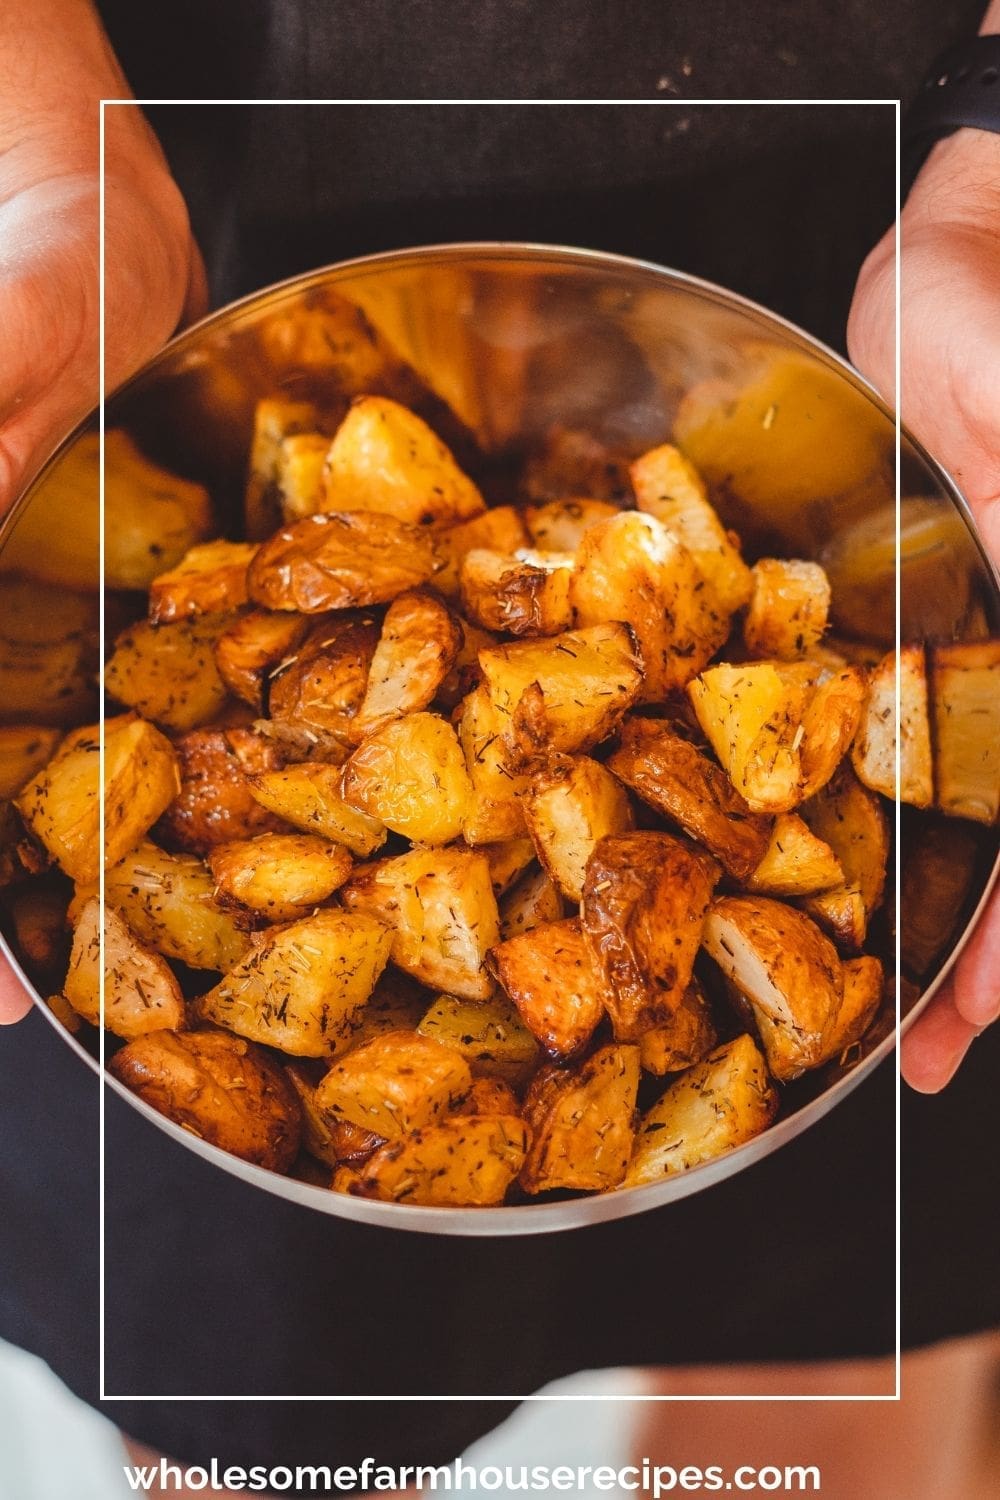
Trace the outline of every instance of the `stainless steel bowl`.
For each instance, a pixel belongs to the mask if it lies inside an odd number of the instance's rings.
[[[848,581],[840,592],[837,630],[884,648],[892,645],[894,620],[895,428],[887,406],[844,361],[789,323],[718,287],[657,266],[592,252],[515,243],[433,247],[351,261],[269,288],[214,314],[179,336],[107,403],[107,424],[126,428],[150,457],[209,486],[229,535],[239,513],[254,403],[274,391],[305,397],[403,384],[418,403],[479,449],[488,484],[497,488],[555,428],[586,432],[614,452],[638,453],[680,431],[685,447],[710,478],[720,511],[741,533],[747,550],[818,558]],[[783,1116],[766,1134],[712,1162],[652,1186],[496,1209],[433,1209],[365,1201],[251,1166],[189,1135],[109,1079],[107,1083],[141,1114],[192,1151],[262,1189],[325,1213],[395,1229],[463,1235],[529,1234],[563,1230],[643,1212],[706,1188],[777,1150],[829,1112],[894,1050],[894,1029],[887,1015],[855,1062],[787,1090]],[[905,507],[901,610],[904,636],[964,639],[999,633],[1000,589],[961,495],[942,469],[905,433],[900,458]],[[0,533],[0,571],[58,583],[46,558],[46,496],[66,455],[95,425],[91,420],[70,437],[18,503]],[[900,1024],[906,1029],[935,993],[967,939],[997,874],[997,833],[983,828],[959,920]],[[97,588],[96,492],[79,495],[81,516],[91,518]],[[95,1058],[73,1036],[61,1033],[85,1066],[96,1069]]]

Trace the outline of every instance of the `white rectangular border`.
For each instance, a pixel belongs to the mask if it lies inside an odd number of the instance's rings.
[[[900,247],[901,179],[900,157],[901,99],[669,99],[100,99],[99,148],[100,207],[99,212],[99,371],[100,647],[105,643],[105,536],[102,529],[105,522],[105,108],[109,105],[191,105],[362,105],[379,108],[409,105],[630,105],[635,108],[726,107],[733,105],[811,105],[879,105],[895,108],[895,238],[894,255],[895,315],[895,557],[895,638],[897,642],[897,674],[894,698],[898,724],[901,708],[900,641],[901,619],[900,535],[901,461],[901,276]],[[303,1395],[112,1395],[106,1390],[105,1349],[106,1316],[105,1273],[105,1055],[103,963],[103,905],[106,891],[101,862],[99,877],[100,928],[99,943],[99,1060],[100,1082],[99,1119],[99,1254],[99,1400],[106,1404],[116,1401],[310,1401],[379,1401],[477,1401],[493,1403],[516,1401],[621,1401],[628,1404],[697,1401],[750,1404],[759,1401],[858,1401],[862,1403],[898,1403],[901,1399],[901,1350],[903,1346],[903,1285],[901,1281],[901,1140],[900,1007],[895,1018],[895,1323],[895,1390],[887,1395],[645,1395],[490,1395]],[[895,762],[895,888],[900,889],[900,739],[898,735]],[[99,753],[100,785],[103,789],[105,707],[100,701]],[[901,951],[899,923],[895,925],[895,983],[900,994]],[[103,794],[99,814],[99,847],[103,847]]]

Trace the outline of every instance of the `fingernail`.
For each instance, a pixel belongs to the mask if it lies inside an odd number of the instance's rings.
[[[959,1003],[961,1014],[972,1024],[978,1026],[988,1026],[1000,1019],[1000,995],[982,993],[965,996]]]

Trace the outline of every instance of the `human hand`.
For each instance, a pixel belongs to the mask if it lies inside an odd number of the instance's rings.
[[[936,146],[907,201],[901,221],[901,413],[908,426],[955,479],[969,501],[993,558],[1000,558],[1000,136],[965,129]],[[937,1092],[950,1081],[974,1038],[1000,1016],[1000,893],[996,893],[945,985],[902,1041],[901,1070],[908,1083],[920,1092]],[[857,283],[848,330],[849,350],[856,365],[891,401],[894,396],[895,295],[894,238],[890,231],[868,258]]]

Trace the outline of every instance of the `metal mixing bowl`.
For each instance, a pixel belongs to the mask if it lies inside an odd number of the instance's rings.
[[[266,393],[328,399],[338,382],[344,394],[401,383],[465,453],[479,448],[478,468],[486,489],[501,496],[524,458],[557,429],[588,433],[614,453],[636,454],[676,433],[710,480],[722,515],[741,532],[746,552],[819,558],[838,579],[838,632],[887,649],[894,629],[895,428],[890,411],[848,364],[787,322],[722,289],[660,267],[593,252],[525,245],[489,244],[436,247],[357,260],[279,284],[212,315],[176,339],[107,403],[107,425],[124,427],[151,458],[210,487],[226,534],[236,535],[254,403]],[[433,1209],[366,1201],[259,1169],[208,1145],[154,1112],[109,1078],[108,1084],[151,1121],[192,1151],[264,1190],[329,1214],[392,1228],[465,1235],[521,1234],[562,1230],[639,1213],[706,1188],[778,1149],[826,1114],[894,1051],[894,1029],[888,1012],[854,1061],[788,1088],[779,1122],[752,1142],[698,1168],[647,1187],[496,1209]],[[1000,591],[964,501],[946,474],[904,433],[900,458],[904,509],[901,619],[904,636],[961,639],[998,634]],[[20,500],[0,533],[0,570],[53,581],[46,559],[46,493],[66,454],[94,424],[76,431]],[[969,935],[998,870],[996,830],[976,829],[976,861],[958,919],[900,1024],[905,1029],[937,989]],[[96,1059],[76,1038],[61,1033],[86,1067]],[[80,510],[96,514],[97,496],[80,495]],[[344,320],[345,300],[364,314]]]

